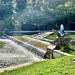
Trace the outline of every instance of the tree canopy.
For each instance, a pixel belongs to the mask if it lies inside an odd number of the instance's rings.
[[[13,30],[27,30],[26,28],[26,27],[29,28],[28,31],[29,29],[32,30],[36,30],[34,29],[43,30],[58,29],[59,29],[59,25],[62,24],[64,24],[65,28],[66,29],[71,30],[75,30],[74,26],[75,24],[75,0],[0,0],[0,30],[4,30],[5,28]],[[31,28],[32,27],[34,28]]]

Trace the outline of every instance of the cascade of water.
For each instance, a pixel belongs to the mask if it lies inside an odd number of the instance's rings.
[[[10,40],[5,40],[7,39],[3,40],[5,39],[2,40],[1,38],[0,41],[2,41],[6,43],[2,49],[0,51],[0,68],[9,66],[23,63],[33,61],[41,60],[43,58],[38,56],[39,55],[34,54],[31,52],[30,52],[25,48],[17,44]]]
[[[21,41],[12,37],[10,37],[11,40],[17,43],[27,49],[27,50],[32,52],[42,57],[44,57],[44,56],[46,52],[46,51],[40,49],[34,46]]]

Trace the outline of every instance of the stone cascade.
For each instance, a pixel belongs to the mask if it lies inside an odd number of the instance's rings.
[[[40,49],[36,47],[31,45],[19,40],[12,37],[9,37],[8,35],[6,36],[10,38],[9,39],[22,46],[28,50],[38,55],[39,55],[39,56],[44,58],[44,56],[46,52],[46,51]]]

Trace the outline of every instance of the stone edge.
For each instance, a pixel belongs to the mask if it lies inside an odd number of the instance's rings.
[[[46,60],[47,59],[42,59],[42,60],[31,62],[29,62],[22,64],[17,65],[4,68],[2,68],[0,69],[0,73],[12,70],[24,67],[25,66],[27,66],[38,62]]]

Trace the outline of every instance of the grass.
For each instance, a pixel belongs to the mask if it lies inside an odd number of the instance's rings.
[[[31,40],[27,38],[23,37],[19,36],[21,37],[15,37],[20,40],[28,43],[37,47],[45,49],[48,47],[48,44],[43,43],[39,41]],[[64,46],[66,47],[62,47],[58,50],[60,50],[67,53],[75,55],[75,45],[71,45],[68,47]],[[54,35],[49,35],[50,38],[50,36],[55,37]]]
[[[25,37],[19,36],[21,37],[14,37],[22,41],[27,42],[27,43],[35,46],[41,48],[46,49],[47,48],[49,44],[43,43],[39,41],[33,40]]]
[[[75,45],[71,45],[68,47],[65,46],[60,48],[61,51],[71,54],[75,55]]]
[[[3,48],[3,47],[5,43],[1,41],[0,42],[0,49]]]
[[[45,37],[44,38],[44,39],[55,40],[56,40],[57,35],[49,35]]]
[[[56,40],[57,35],[49,35],[45,37],[44,38],[44,39],[55,40]],[[71,40],[75,40],[75,34],[69,34],[69,36],[73,39]]]
[[[62,47],[58,50],[64,51],[62,52],[67,52],[67,53],[75,55],[75,45],[71,45],[68,47],[64,46],[66,47]],[[55,40],[56,40],[56,37],[58,36],[54,35],[49,35],[43,39]],[[71,40],[75,40],[75,34],[69,34],[69,36],[73,39]]]
[[[31,42],[27,42],[30,44],[40,48],[46,49],[48,46],[49,45],[38,41],[29,41]]]
[[[49,60],[47,60],[37,63],[24,67],[17,69],[9,71],[2,73],[0,73],[0,75],[75,75],[75,63],[72,62],[75,60],[75,56],[65,56],[60,58]]]
[[[16,37],[14,37],[22,41],[27,42],[29,40],[27,38],[20,36]]]
[[[72,62],[75,61],[75,51],[75,45],[72,46],[71,44],[70,47],[66,47],[66,46],[61,48],[62,51],[65,52],[72,54],[74,54],[74,55],[70,56],[65,56],[60,58],[48,60],[42,61],[28,66],[24,67],[9,71],[2,73],[0,73],[0,75],[75,75],[75,63]],[[41,49],[43,45],[44,47],[43,43],[33,40],[23,37],[15,37],[18,39],[25,42],[29,42],[28,43],[39,47],[40,45]],[[53,37],[56,37],[54,36],[50,35]],[[45,46],[46,48],[46,45]]]
[[[75,35],[71,34],[69,36],[73,39],[71,40],[75,40]]]

